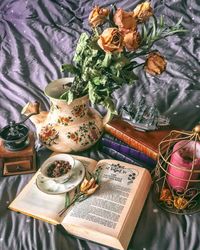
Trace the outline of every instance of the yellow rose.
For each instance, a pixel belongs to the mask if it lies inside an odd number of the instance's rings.
[[[126,33],[124,37],[124,44],[126,48],[130,51],[134,51],[134,50],[138,49],[140,42],[141,38],[140,40],[140,35],[138,31],[133,31]]]
[[[133,15],[133,12],[126,12],[121,9],[118,9],[115,13],[113,19],[114,23],[118,26],[120,30],[123,29],[130,29],[134,30],[136,27],[136,21]]]
[[[100,8],[99,6],[95,6],[95,7],[90,14],[88,20],[89,18],[89,23],[91,26],[96,27],[102,24],[106,21],[106,17],[108,16],[109,12],[109,10],[105,8]]]
[[[174,206],[178,209],[185,209],[186,208],[188,204],[188,200],[182,197],[180,197],[176,196],[174,199]]]
[[[154,15],[153,14],[153,11],[151,6],[149,2],[147,1],[141,4],[137,5],[133,12],[135,14],[133,14],[135,18],[137,21],[138,22],[144,22],[148,20],[150,16]]]
[[[123,49],[123,37],[120,31],[116,28],[108,28],[103,31],[103,32],[100,36],[98,40],[98,45],[106,52],[112,52],[116,51],[121,52]]]
[[[145,71],[152,75],[161,74],[166,68],[167,63],[164,57],[158,52],[153,52],[149,54],[145,64]]]

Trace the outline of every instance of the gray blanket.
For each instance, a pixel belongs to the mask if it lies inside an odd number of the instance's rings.
[[[0,0],[0,7],[0,128],[4,126],[11,120],[18,121],[22,119],[20,112],[23,106],[29,101],[36,100],[40,102],[43,109],[49,109],[49,100],[44,95],[43,90],[50,81],[64,76],[60,69],[61,64],[70,62],[73,56],[77,40],[81,33],[89,30],[87,19],[92,7],[97,4],[108,6],[113,3],[127,10],[133,10],[139,1],[126,0],[122,1],[118,0],[93,1],[87,0]],[[116,105],[118,109],[123,105],[144,96],[147,103],[155,103],[161,113],[169,117],[174,125],[183,129],[191,129],[200,121],[200,88],[199,84],[200,74],[200,4],[199,0],[151,0],[156,15],[164,15],[166,21],[170,24],[177,22],[179,18],[183,17],[183,27],[189,31],[185,34],[173,36],[159,42],[154,48],[159,50],[168,60],[167,70],[160,77],[149,77],[142,70],[138,71],[139,79],[133,86],[125,86],[114,94]],[[29,217],[9,211],[7,207],[29,180],[32,175],[9,177],[0,177],[0,250],[32,250],[49,249],[53,250],[78,249],[106,250],[107,248],[91,242],[76,238],[63,231],[61,227],[57,227]],[[169,249],[192,250],[200,249],[200,236],[198,228],[200,221],[199,214],[183,216],[168,214],[159,209],[152,201],[152,194],[150,193],[129,246],[129,250],[155,250],[160,249],[165,250]],[[93,148],[80,154],[99,160],[104,158],[104,154],[99,151],[97,145]],[[37,142],[38,160],[38,166],[44,161],[51,152],[42,147]],[[32,130],[36,130],[29,120],[27,124]],[[100,111],[102,107],[97,107]]]

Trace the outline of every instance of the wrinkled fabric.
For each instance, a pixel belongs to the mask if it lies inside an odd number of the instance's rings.
[[[20,113],[23,106],[29,101],[38,100],[41,104],[42,109],[49,109],[49,101],[43,92],[46,85],[51,81],[67,75],[60,71],[61,64],[71,62],[78,38],[83,31],[89,31],[87,19],[92,7],[97,4],[106,7],[113,3],[129,11],[142,1],[123,0],[108,0],[102,1],[76,0],[0,0],[0,7],[0,129],[11,120],[19,121],[23,118]],[[168,62],[166,72],[156,77],[145,74],[142,70],[138,70],[139,80],[132,86],[125,86],[114,93],[117,110],[123,105],[138,101],[143,95],[147,104],[154,103],[161,113],[169,117],[172,124],[183,129],[192,129],[200,120],[200,38],[200,0],[152,0],[151,2],[156,15],[164,15],[166,22],[170,24],[177,22],[179,18],[183,17],[183,27],[188,30],[186,34],[179,34],[160,41],[153,47],[165,56]],[[23,175],[10,177],[0,177],[0,250],[32,250],[49,249],[53,250],[76,249],[105,250],[109,248],[94,243],[73,237],[59,227],[7,210],[9,204],[28,182],[32,175]],[[165,250],[169,249],[192,250],[200,249],[200,236],[198,228],[200,221],[200,214],[180,216],[166,213],[159,209],[153,201],[150,193],[143,210],[129,246],[129,250],[155,250],[160,249]],[[91,149],[80,154],[99,160],[108,157],[100,152],[97,145]],[[52,153],[41,146],[36,142],[37,149],[38,167]],[[34,131],[36,130],[31,122],[27,120],[26,124]],[[95,107],[103,112],[102,107]]]

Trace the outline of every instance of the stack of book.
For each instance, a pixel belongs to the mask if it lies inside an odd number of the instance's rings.
[[[111,135],[107,134],[104,134],[100,142],[101,147],[101,151],[112,157],[114,159],[122,161],[133,164],[138,166],[147,168],[149,171],[153,170],[156,164],[156,161],[152,159],[145,154],[133,148],[119,140]]]
[[[158,153],[158,148],[159,144],[163,138],[167,136],[172,130],[171,128],[159,129],[159,130],[143,132],[144,131],[139,131],[132,125],[127,122],[122,120],[118,118],[115,118],[105,126],[105,131],[108,132],[104,134],[101,140],[101,150],[108,155],[115,159],[119,160],[147,168],[149,171],[153,170],[156,165]]]

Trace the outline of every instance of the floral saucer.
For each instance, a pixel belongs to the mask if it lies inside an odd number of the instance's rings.
[[[85,168],[83,164],[80,161],[76,160],[75,159],[75,164],[73,168],[72,169],[72,175],[68,181],[62,184],[54,181],[54,180],[49,179],[41,174],[38,175],[36,180],[36,184],[39,190],[48,194],[53,194],[53,195],[65,193],[70,191],[80,184],[83,179],[85,175]]]

